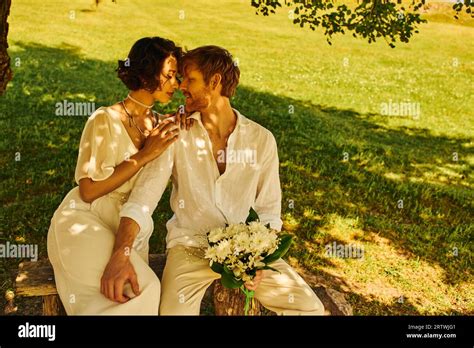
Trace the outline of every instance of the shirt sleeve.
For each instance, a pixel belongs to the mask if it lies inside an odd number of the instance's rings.
[[[264,157],[257,186],[257,191],[254,209],[258,215],[261,222],[265,224],[270,223],[271,228],[280,231],[282,226],[281,213],[281,190],[279,174],[279,162],[277,146],[274,136],[270,133],[266,147],[266,156]]]
[[[140,229],[139,235],[144,235],[153,230],[153,222],[152,215],[158,204],[166,187],[172,173],[174,162],[174,154],[175,144],[171,144],[168,148],[162,155],[147,164],[138,175],[137,179],[127,202],[122,207],[119,216],[131,218],[139,225]]]
[[[78,185],[81,178],[90,178],[95,181],[105,180],[113,174],[116,165],[117,139],[114,138],[110,118],[105,111],[99,110],[94,113],[87,121],[81,137],[77,162],[75,172],[75,180]]]

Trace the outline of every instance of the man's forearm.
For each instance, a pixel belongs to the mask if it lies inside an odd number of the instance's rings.
[[[128,301],[130,296],[124,294],[124,284],[129,282],[135,295],[139,295],[140,293],[137,275],[130,260],[131,252],[135,238],[140,229],[138,224],[132,219],[124,217],[120,219],[120,224],[117,232],[112,254],[102,276],[100,286],[100,291],[104,296],[113,301],[124,303]]]
[[[123,217],[120,219],[120,223],[116,237],[113,250],[113,254],[115,254],[123,252],[125,256],[129,257],[135,239],[140,229],[139,224],[132,219],[127,217]]]

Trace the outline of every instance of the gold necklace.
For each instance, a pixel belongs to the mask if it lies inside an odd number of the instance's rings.
[[[147,135],[145,135],[145,132],[138,126],[133,117],[129,112],[125,106],[124,101],[121,101],[122,106],[124,110],[127,115],[129,122],[129,127],[132,127],[131,123],[133,123],[134,126],[144,138],[147,138]],[[155,114],[153,113],[154,122],[153,127],[153,129],[156,125],[157,121]]]

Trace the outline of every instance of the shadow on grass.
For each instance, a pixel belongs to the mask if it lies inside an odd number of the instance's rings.
[[[313,227],[314,232],[326,223],[325,216],[332,214],[359,219],[359,227],[367,231],[375,231],[390,239],[396,246],[442,266],[446,272],[446,282],[451,283],[466,280],[467,273],[463,273],[460,269],[471,269],[469,260],[472,252],[467,244],[473,231],[471,212],[473,208],[472,175],[473,169],[465,159],[474,154],[473,149],[467,146],[472,139],[452,138],[444,136],[433,136],[425,129],[389,129],[369,122],[353,111],[321,108],[285,98],[263,95],[254,91],[241,89],[242,99],[266,106],[248,112],[254,119],[273,131],[279,145],[282,177],[288,179],[283,182],[285,200],[283,204],[284,211],[300,217],[299,225],[301,229]],[[438,179],[438,172],[444,172],[447,168],[454,174],[449,181]],[[304,213],[310,210],[324,217],[319,221],[315,221]],[[289,104],[294,106],[295,114],[290,116],[286,112]],[[458,162],[452,162],[453,151],[458,154]],[[291,200],[295,209],[289,209],[287,202]],[[252,108],[244,105],[242,112]],[[306,231],[300,236],[308,236]]]
[[[472,167],[465,160],[474,150],[466,145],[473,139],[435,136],[425,129],[392,129],[375,124],[369,115],[362,115],[354,111],[326,107],[257,91],[241,85],[232,104],[244,114],[272,131],[278,142],[281,166],[280,173],[284,197],[282,214],[290,214],[299,221],[294,233],[298,236],[299,244],[309,243],[319,250],[328,239],[320,230],[329,223],[327,216],[334,214],[342,217],[357,218],[357,227],[365,231],[375,232],[390,240],[396,248],[410,255],[438,264],[445,272],[445,282],[452,285],[472,278],[472,251],[469,244],[473,229],[471,212],[473,208]],[[6,233],[3,237],[10,240],[22,235],[28,243],[39,243],[42,258],[46,256],[45,238],[51,216],[63,197],[74,185],[73,176],[79,140],[86,117],[55,117],[55,104],[66,100],[74,102],[94,102],[96,107],[112,104],[124,97],[126,91],[114,74],[115,64],[82,57],[80,47],[66,46],[55,48],[17,42],[10,56],[21,59],[21,66],[13,68],[15,75],[6,93],[0,100],[1,125],[5,132],[0,140],[3,188],[1,197]],[[152,252],[164,251],[165,223],[170,215],[168,188],[155,215],[156,228],[159,233],[152,238]],[[311,272],[320,272],[316,266],[331,264],[323,257],[318,257],[314,262]],[[179,99],[160,111],[170,111],[179,104]],[[16,152],[21,154],[21,161],[14,161]],[[458,153],[458,161],[453,161],[453,152]],[[374,302],[360,297],[357,301]],[[291,200],[294,207],[288,207]]]

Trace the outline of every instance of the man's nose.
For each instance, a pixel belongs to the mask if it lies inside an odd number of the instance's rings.
[[[185,80],[184,80],[180,83],[179,88],[181,91],[185,91],[187,87],[186,88],[187,84]]]

